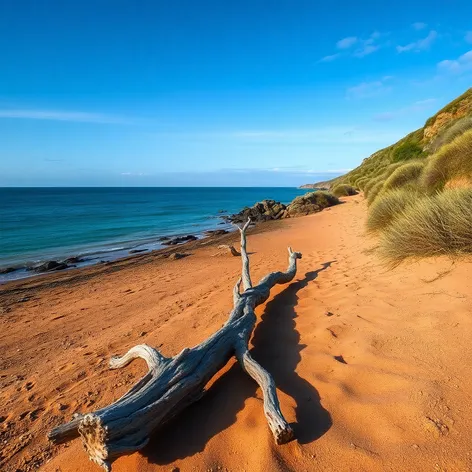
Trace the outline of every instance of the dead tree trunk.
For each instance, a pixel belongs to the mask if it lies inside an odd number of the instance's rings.
[[[246,249],[246,231],[250,223],[250,219],[242,228],[238,227],[241,233],[242,274],[233,291],[234,306],[225,325],[205,341],[191,349],[187,348],[175,357],[166,358],[155,349],[146,345],[139,345],[132,348],[122,357],[112,357],[109,368],[114,369],[125,367],[136,358],[143,358],[148,366],[148,373],[140,380],[122,397],[114,403],[92,413],[78,416],[70,422],[55,428],[49,433],[48,438],[55,444],[64,443],[80,436],[90,459],[109,472],[113,461],[120,456],[133,453],[141,449],[148,443],[150,434],[187,406],[200,398],[208,381],[235,355],[243,368],[261,387],[264,399],[264,412],[277,445],[285,443],[293,439],[293,431],[283,416],[279,406],[274,380],[268,372],[251,357],[248,348],[248,342],[256,322],[254,308],[268,299],[271,289],[274,285],[288,283],[296,274],[297,259],[302,255],[289,249],[289,266],[285,272],[273,272],[264,277],[256,286],[252,286]],[[242,281],[244,292],[239,290]]]

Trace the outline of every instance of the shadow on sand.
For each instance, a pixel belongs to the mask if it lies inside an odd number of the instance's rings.
[[[268,303],[261,321],[256,327],[252,341],[253,347],[251,351],[254,358],[273,375],[277,387],[296,401],[296,423],[292,425],[298,442],[304,444],[312,442],[327,432],[332,423],[330,415],[322,406],[316,389],[307,381],[298,375],[295,370],[301,359],[300,351],[307,345],[301,344],[295,321],[296,315],[295,308],[298,302],[297,292],[316,279],[319,273],[329,268],[332,262],[325,262],[320,269],[306,273],[304,278],[292,283]],[[141,453],[152,463],[166,464],[195,454],[204,450],[205,446],[210,439],[236,422],[236,415],[244,406],[246,399],[255,396],[258,386],[248,375],[244,373],[238,364],[235,364],[215,382],[200,401],[190,406],[152,437],[148,445]],[[261,417],[265,420],[261,401],[260,410]]]

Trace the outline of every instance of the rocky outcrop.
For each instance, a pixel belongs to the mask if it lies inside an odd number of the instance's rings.
[[[60,270],[64,270],[70,266],[64,262],[59,262],[52,260],[53,261],[48,261],[33,267],[29,269],[35,272],[40,273]]]
[[[253,206],[244,208],[241,212],[230,216],[228,220],[234,223],[241,223],[247,221],[249,217],[254,222],[259,222],[280,219],[286,217],[286,205],[272,200],[264,200],[257,203]]]
[[[160,244],[167,245],[175,245],[191,241],[194,241],[198,239],[196,236],[192,235],[189,235],[185,236],[177,237],[170,239],[165,240]]]
[[[240,223],[245,221],[249,218],[254,222],[260,222],[305,215],[312,213],[318,212],[326,208],[340,203],[338,198],[326,191],[310,192],[295,198],[289,205],[285,205],[279,202],[272,200],[264,200],[255,204],[253,207],[245,208],[240,212],[227,218],[234,223]]]
[[[301,216],[322,211],[323,209],[340,203],[338,198],[328,192],[322,191],[318,191],[314,192],[310,192],[295,198],[287,208],[287,217]]]
[[[219,230],[210,230],[204,231],[205,235],[210,236],[219,236],[224,235],[229,233],[229,231],[221,229]]]

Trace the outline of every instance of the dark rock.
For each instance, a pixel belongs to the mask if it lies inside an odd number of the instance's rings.
[[[164,245],[175,245],[191,241],[194,241],[198,239],[196,236],[192,235],[186,235],[188,236],[176,237],[162,243]]]
[[[141,253],[142,252],[148,251],[148,249],[133,249],[129,251],[129,254]]]
[[[323,209],[340,203],[339,199],[335,196],[325,191],[316,191],[314,192],[309,192],[294,199],[287,208],[287,213],[286,217],[301,216],[322,211]]]
[[[249,217],[254,222],[274,220],[282,218],[287,207],[282,203],[271,200],[264,200],[257,203],[252,207],[247,207],[238,213],[229,217],[228,220],[232,222],[239,223],[245,222]]]
[[[48,261],[44,263],[39,265],[32,268],[33,271],[39,273],[52,271],[61,270],[65,269],[69,267],[66,263],[62,262],[52,261]]]
[[[7,274],[15,271],[16,269],[12,267],[8,267],[0,269],[0,274]]]
[[[218,236],[226,234],[230,233],[229,232],[229,231],[221,229],[222,230],[208,230],[204,232],[206,235],[211,236]]]
[[[170,237],[166,236],[161,236],[163,237],[159,237],[158,240],[159,241],[166,241],[170,239]]]
[[[79,263],[84,261],[85,260],[77,256],[72,256],[74,257],[70,257],[62,261],[63,263],[68,264],[74,264]]]

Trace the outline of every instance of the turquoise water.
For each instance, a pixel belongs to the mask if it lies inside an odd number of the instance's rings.
[[[157,249],[161,247],[157,239],[161,236],[191,234],[200,235],[207,229],[224,228],[220,215],[234,213],[263,199],[272,199],[286,203],[306,191],[294,188],[0,188],[0,267],[17,267],[34,264],[46,260],[55,260],[75,255],[84,256],[88,264],[104,260],[110,260],[127,255],[132,248]],[[0,275],[0,281],[32,274],[17,271],[6,275]]]

